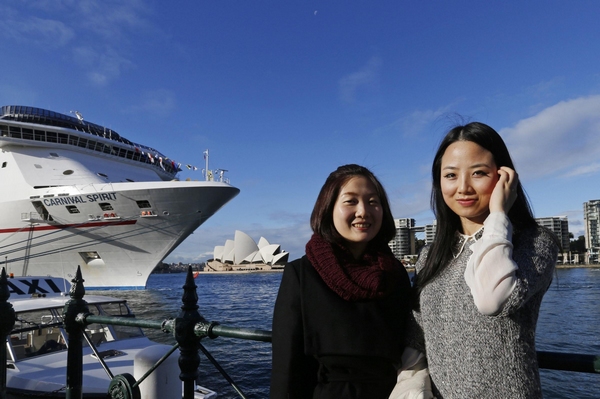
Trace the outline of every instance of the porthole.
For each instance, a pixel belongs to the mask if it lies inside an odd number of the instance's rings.
[[[97,173],[97,175],[105,178],[109,178],[108,177],[106,174],[102,173]]]
[[[151,207],[150,203],[146,200],[138,200],[136,202],[139,208],[143,209],[146,208],[151,208]]]
[[[60,156],[56,153],[50,153],[48,154],[52,157],[58,157]]]
[[[72,214],[76,214],[80,213],[80,212],[77,207],[73,205],[68,205],[70,206],[66,206],[67,211]]]
[[[72,170],[66,170],[62,173],[65,175],[71,175],[75,172]]]
[[[109,203],[99,203],[100,208],[104,211],[107,211],[114,210],[111,204]]]

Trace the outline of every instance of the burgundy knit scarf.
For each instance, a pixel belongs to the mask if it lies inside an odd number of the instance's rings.
[[[357,261],[347,249],[339,245],[330,243],[317,234],[313,234],[306,246],[306,255],[327,286],[345,300],[352,301],[379,298],[386,296],[396,287],[400,279],[400,263],[394,256],[388,245],[382,245],[378,248],[368,248],[362,259]]]

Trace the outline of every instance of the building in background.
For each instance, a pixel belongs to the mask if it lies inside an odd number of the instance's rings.
[[[413,229],[415,225],[415,219],[407,218],[403,218],[399,219],[394,219],[396,230],[396,237],[388,244],[397,259],[402,259],[406,255],[414,254],[414,241],[415,241]]]
[[[568,218],[565,216],[556,216],[554,217],[544,217],[535,219],[537,223],[541,226],[545,227],[552,231],[558,238],[562,246],[561,250],[568,253],[570,245],[570,241],[568,223]]]
[[[255,271],[282,270],[288,261],[289,253],[285,251],[282,251],[279,244],[271,244],[262,236],[257,244],[248,234],[236,229],[233,240],[226,240],[224,245],[214,247],[213,259],[207,261],[204,271]]]
[[[402,218],[398,219],[394,219],[396,230],[396,237],[388,244],[397,259],[406,261],[415,260],[416,256],[416,238],[415,234],[426,231],[424,227],[415,226],[415,219],[409,218]]]
[[[585,243],[587,254],[586,263],[598,263],[598,252],[600,248],[600,234],[599,230],[600,210],[600,200],[591,200],[583,204],[583,211]]]
[[[432,224],[430,225],[426,225],[425,228],[425,244],[431,244],[434,240],[437,228],[437,220],[434,220]]]

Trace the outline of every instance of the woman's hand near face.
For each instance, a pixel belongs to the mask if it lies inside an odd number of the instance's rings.
[[[518,178],[518,174],[513,169],[503,166],[498,171],[499,179],[491,195],[489,207],[491,212],[501,212],[508,213],[515,201],[517,196]]]

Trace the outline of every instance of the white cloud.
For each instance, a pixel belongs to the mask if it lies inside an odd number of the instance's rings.
[[[600,171],[600,163],[597,163],[597,162],[592,164],[584,166],[579,167],[572,170],[563,176],[564,177],[573,177],[583,175],[594,174]]]
[[[174,91],[163,89],[156,89],[158,90],[153,90],[142,93],[142,98],[139,104],[131,107],[130,110],[135,113],[141,112],[155,116],[161,117],[165,117],[171,114],[176,108],[176,103]]]
[[[100,86],[106,85],[110,81],[120,77],[123,71],[134,67],[133,62],[122,56],[117,50],[109,46],[102,50],[98,50],[94,47],[78,46],[73,51],[73,55],[74,61],[88,71],[87,76],[93,84]]]
[[[355,101],[357,93],[360,89],[370,89],[377,88],[379,83],[379,78],[382,61],[379,57],[372,57],[367,63],[367,64],[358,71],[350,74],[340,79],[339,83],[340,97],[342,101],[351,103]]]
[[[435,109],[417,109],[408,114],[401,117],[388,124],[384,125],[373,130],[373,134],[377,136],[395,136],[399,135],[410,138],[419,137],[428,137],[434,132],[441,138],[448,129],[459,124],[464,124],[463,118],[454,112],[465,98],[459,97],[449,104],[443,105]]]
[[[590,160],[596,160],[600,158],[600,143],[598,139],[600,132],[600,95],[596,95],[560,102],[543,110],[532,117],[519,121],[514,127],[502,129],[500,133],[505,140],[520,174],[529,177],[539,177],[557,174],[568,176],[584,173],[592,173],[599,170],[589,166]]]
[[[0,26],[0,33],[3,38],[20,43],[31,43],[36,46],[47,49],[52,49],[64,46],[71,42],[75,34],[73,30],[61,21],[49,19],[44,19],[32,16],[28,16],[24,18],[15,17],[14,19],[5,19]]]
[[[87,0],[77,2],[75,6],[76,11],[84,22],[85,28],[107,40],[121,40],[127,37],[130,31],[131,32],[152,28],[144,16],[147,10],[142,1],[132,0],[124,1],[103,1]]]
[[[430,211],[431,179],[428,174],[427,178],[426,178],[410,183],[394,189],[388,193],[391,208],[394,218],[404,218]]]
[[[40,0],[33,2],[19,2],[5,12],[0,29],[0,38],[19,43],[23,46],[34,46],[37,51],[52,51],[57,48],[66,48],[70,53],[74,61],[93,85],[103,86],[119,78],[126,69],[134,65],[135,48],[133,43],[143,35],[146,39],[158,30],[147,17],[152,10],[141,0],[129,0],[124,2],[116,0]]]

